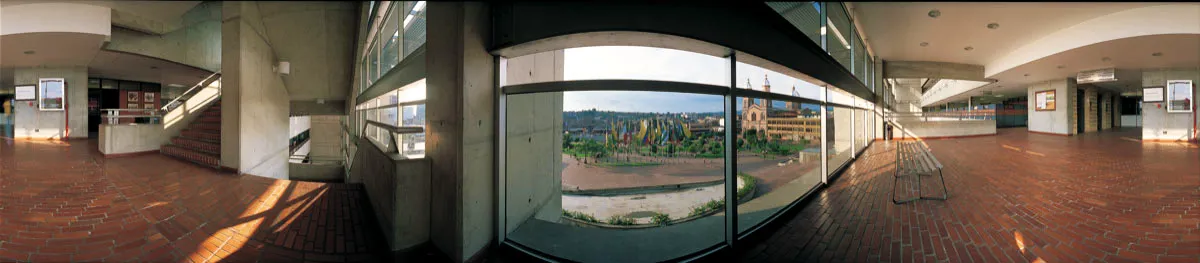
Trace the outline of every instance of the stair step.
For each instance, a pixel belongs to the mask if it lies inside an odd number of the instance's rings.
[[[219,117],[221,116],[221,112],[219,110],[215,111],[211,110],[207,110],[200,115],[203,117]]]
[[[221,119],[219,116],[214,117],[208,116],[201,116],[200,118],[196,119],[196,122],[215,123],[220,123]]]
[[[190,128],[182,131],[180,136],[201,139],[211,141],[220,141],[221,134],[218,132],[200,130],[190,129]]]
[[[198,123],[193,123],[192,125],[188,126],[188,128],[196,130],[201,130],[218,132],[218,134],[221,128],[221,124],[219,123],[201,122],[196,122]]]
[[[220,143],[218,142],[191,139],[186,137],[177,137],[171,139],[172,144],[180,147],[198,151],[211,154],[219,155],[220,151]]]
[[[219,155],[215,155],[185,148],[173,145],[163,145],[160,152],[165,155],[176,157],[201,164],[218,168],[220,159]]]

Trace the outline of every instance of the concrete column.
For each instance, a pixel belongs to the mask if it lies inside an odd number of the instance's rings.
[[[288,159],[289,94],[279,74],[274,72],[273,67],[277,59],[273,48],[253,24],[261,24],[262,20],[252,2],[225,2],[223,6],[222,45],[222,165],[237,169],[239,173],[282,179],[288,178]]]
[[[66,111],[42,111],[38,109],[38,102],[34,100],[13,103],[14,119],[13,138],[44,139],[57,139],[88,138],[87,128],[88,124],[87,111],[87,68],[82,66],[15,68],[13,71],[14,85],[33,85],[40,93],[39,78],[63,78],[65,81]]]
[[[431,239],[435,247],[449,255],[454,262],[461,262],[478,258],[495,236],[494,209],[495,184],[494,175],[495,100],[496,92],[494,57],[487,52],[490,30],[489,7],[486,3],[432,2],[428,4],[427,67],[427,156],[431,161],[432,174]]]

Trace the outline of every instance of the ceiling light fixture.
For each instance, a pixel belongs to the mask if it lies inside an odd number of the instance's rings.
[[[156,66],[150,66],[150,69],[158,69],[158,67]]]
[[[1025,76],[1026,77],[1030,76],[1031,75],[1027,73],[1023,75]]]
[[[172,87],[179,88],[183,87],[183,85],[177,84],[168,84],[168,87]]]
[[[964,48],[964,50],[969,51],[973,50],[973,47],[969,46],[968,46]]]
[[[992,22],[994,23],[989,23],[987,26],[987,28],[992,29],[996,29],[1000,26],[998,25],[1000,24]]]
[[[928,12],[928,16],[932,18],[936,18],[940,16],[941,14],[940,10],[934,9]]]
[[[1155,52],[1151,54],[1153,55],[1151,56],[1153,56],[1157,57],[1162,56],[1162,52]]]
[[[1061,69],[1066,68],[1062,65],[1057,66],[1058,69]]]
[[[1111,61],[1111,58],[1107,57],[1103,57],[1102,60],[1103,62],[1107,62]]]
[[[921,47],[925,47],[929,45],[929,43],[927,42],[922,42],[919,44]]]
[[[35,54],[36,52],[32,50],[26,50],[28,51],[24,51],[23,54],[30,55]]]

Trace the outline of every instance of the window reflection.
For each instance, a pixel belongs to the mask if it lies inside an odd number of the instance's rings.
[[[741,98],[738,102],[739,113],[737,146],[738,190],[738,233],[742,232],[761,222],[812,189],[821,182],[820,164],[821,130],[820,109],[818,104],[801,103],[789,101],[775,101],[763,99]]]
[[[723,96],[716,95],[631,91],[580,91],[511,95],[507,97],[506,153],[507,229],[510,239],[556,256],[578,261],[605,261],[592,251],[637,246],[624,251],[643,254],[642,258],[664,260],[692,253],[724,241],[724,175]],[[591,245],[565,248],[548,244],[584,242]],[[609,104],[609,98],[621,101]]]

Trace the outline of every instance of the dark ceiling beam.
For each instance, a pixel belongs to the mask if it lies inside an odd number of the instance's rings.
[[[616,31],[632,31],[674,35],[721,45],[759,57],[795,70],[867,100],[874,100],[874,95],[862,82],[798,29],[764,3],[746,2],[704,3],[697,2],[679,3],[548,2],[493,3],[493,21],[492,52],[552,37],[591,32]]]

